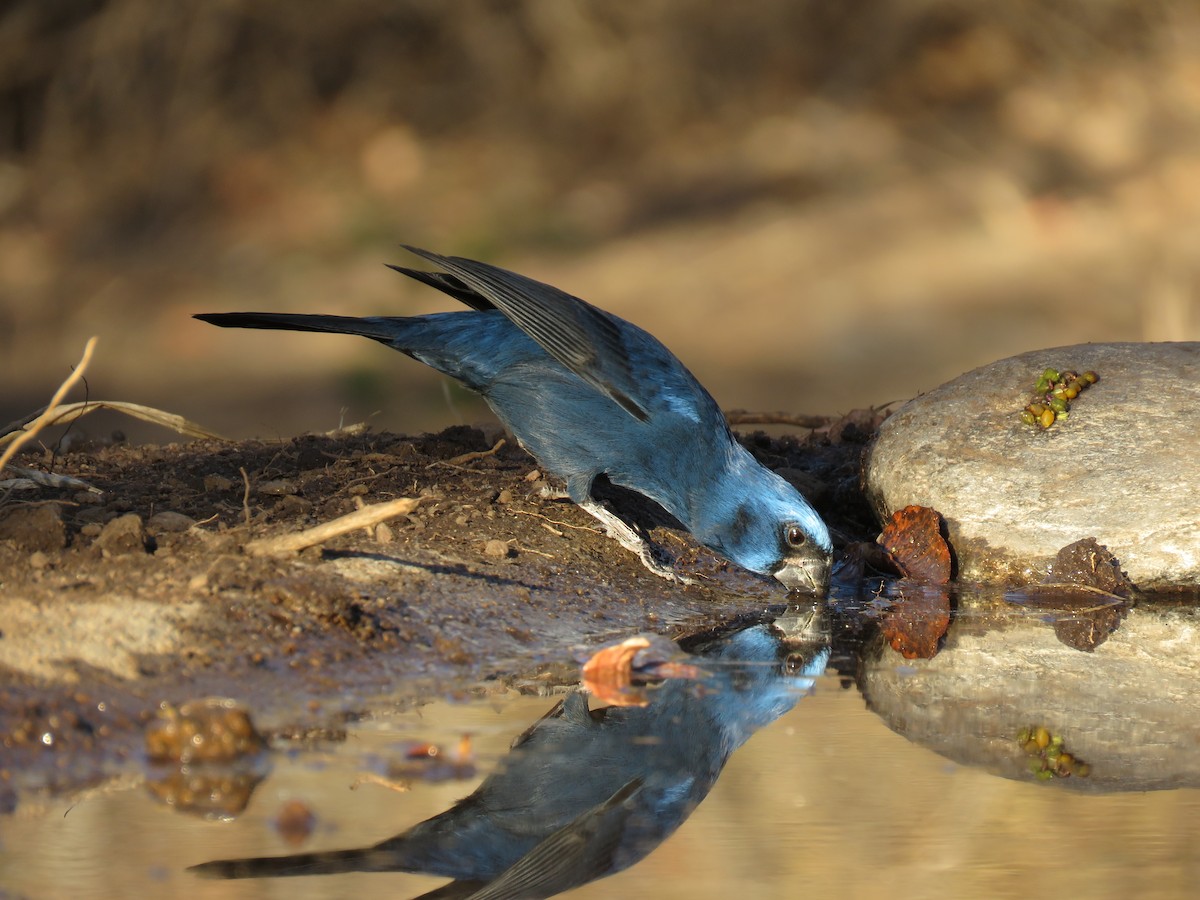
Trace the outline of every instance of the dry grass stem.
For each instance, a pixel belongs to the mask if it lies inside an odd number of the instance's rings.
[[[80,361],[73,371],[62,383],[53,396],[45,411],[29,427],[18,434],[11,442],[8,448],[0,457],[0,470],[1,472],[20,447],[32,439],[39,432],[53,421],[54,412],[64,397],[81,379],[91,359],[98,338],[94,336],[87,341]]]
[[[31,430],[68,423],[97,410],[106,409],[122,413],[141,420],[164,427],[190,437],[225,441],[227,439],[179,415],[138,404],[121,401],[105,401],[101,400],[72,403],[55,408],[55,403],[49,406],[30,424],[28,419],[10,424],[0,438],[0,446],[19,439],[22,434],[30,434]]]

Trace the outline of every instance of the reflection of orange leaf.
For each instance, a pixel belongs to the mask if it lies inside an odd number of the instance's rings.
[[[455,748],[448,749],[430,742],[411,742],[404,747],[401,761],[392,761],[387,768],[387,778],[394,780],[409,780],[416,779],[432,782],[473,777],[475,771],[471,737],[464,734]]]
[[[603,648],[595,653],[583,666],[583,687],[603,702],[616,706],[644,706],[649,703],[644,694],[632,686],[632,663],[637,652],[650,646],[650,642],[643,636],[628,639],[619,644]]]
[[[646,695],[636,687],[651,680],[674,679],[704,679],[704,673],[700,668],[690,663],[674,641],[659,635],[646,635],[629,638],[621,643],[598,650],[584,665],[582,675],[584,688],[605,703],[618,706],[645,706],[648,702]]]
[[[893,648],[907,659],[932,658],[937,652],[939,642],[948,629],[950,618],[950,601],[946,590],[916,587],[906,595],[898,596],[893,604],[881,617],[880,626],[884,636]],[[903,588],[903,581],[896,586]]]
[[[914,505],[895,512],[877,541],[888,550],[908,578],[927,584],[946,584],[951,578],[951,560],[949,546],[941,535],[941,516],[935,510]]]

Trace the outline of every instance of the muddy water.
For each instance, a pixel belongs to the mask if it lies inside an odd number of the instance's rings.
[[[1200,881],[1200,694],[1193,685],[1200,643],[1193,603],[1143,604],[1112,620],[1093,611],[959,595],[952,624],[932,659],[907,658],[891,648],[896,632],[871,626],[871,602],[844,598],[819,615],[803,610],[690,647],[697,677],[664,682],[647,707],[596,718],[602,703],[572,693],[541,697],[498,693],[467,703],[434,702],[403,714],[382,707],[339,739],[276,750],[242,812],[206,816],[163,804],[142,782],[28,810],[0,821],[0,883],[11,897],[410,897],[435,889],[448,878],[380,871],[233,880],[202,878],[187,868],[214,860],[369,847],[444,811],[491,777],[490,811],[523,807],[521,827],[546,829],[526,845],[487,851],[488,827],[477,817],[454,826],[471,840],[448,853],[452,867],[474,853],[499,873],[496,886],[532,885],[509,895],[545,894],[630,863],[628,868],[577,889],[577,896],[676,897],[1028,897],[1191,897]],[[406,758],[416,741],[440,744],[452,758],[463,733],[471,734],[471,751],[458,768],[413,770]],[[290,833],[278,820],[292,800],[313,815],[308,835]],[[515,753],[509,746],[563,700],[559,714],[540,723]],[[1049,771],[1048,747],[1076,761]],[[1079,650],[1081,630],[1096,642]],[[360,857],[384,869],[386,857]],[[1051,743],[1038,748],[1039,727]]]

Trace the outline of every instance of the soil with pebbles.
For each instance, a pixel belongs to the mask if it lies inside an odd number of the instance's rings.
[[[700,585],[684,587],[660,580],[597,529],[595,521],[570,503],[544,499],[545,480],[533,460],[511,441],[491,454],[496,437],[473,427],[417,437],[372,432],[300,437],[285,441],[79,448],[58,456],[45,449],[21,453],[13,463],[81,478],[101,493],[71,488],[13,492],[0,507],[0,805],[11,810],[25,794],[78,788],[140,767],[143,730],[162,704],[226,695],[244,703],[271,740],[280,741],[327,733],[378,703],[394,704],[502,685],[537,691],[578,679],[578,664],[596,645],[644,630],[678,636],[787,601],[779,586],[726,564],[676,530],[658,524],[651,536]],[[859,488],[860,453],[878,418],[859,414],[803,439],[752,434],[743,440],[763,462],[795,482],[843,539],[872,538],[875,526]],[[293,555],[262,558],[242,552],[251,539],[296,532],[368,505],[400,497],[423,498],[412,514]],[[641,509],[638,516],[653,525],[653,510]]]

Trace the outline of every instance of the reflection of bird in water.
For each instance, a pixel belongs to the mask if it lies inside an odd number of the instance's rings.
[[[708,674],[701,688],[688,681],[668,681],[655,691],[650,706],[589,709],[585,695],[573,691],[517,739],[507,759],[470,795],[448,810],[372,847],[270,858],[220,860],[193,867],[203,875],[228,878],[391,871],[425,872],[457,879],[428,897],[546,897],[623,869],[640,860],[671,834],[706,796],[732,753],[756,731],[790,710],[824,668],[828,656],[823,616],[814,610],[794,621],[800,629],[788,635],[771,624],[754,626],[697,648],[695,661]]]
[[[551,473],[565,480],[568,496],[603,524],[609,535],[634,552],[656,574],[676,579],[676,573],[656,562],[645,539],[596,497],[597,478],[648,497],[677,519],[702,543],[750,571],[773,575],[788,587],[822,594],[828,586],[831,544],[827,527],[792,485],[757,462],[735,439],[713,397],[666,347],[640,328],[550,286],[491,265],[408,248],[445,269],[448,275],[393,267],[464,302],[472,311],[402,318],[262,313],[201,314],[195,317],[221,326],[358,334],[378,340],[454,378],[481,394],[512,434]]]

